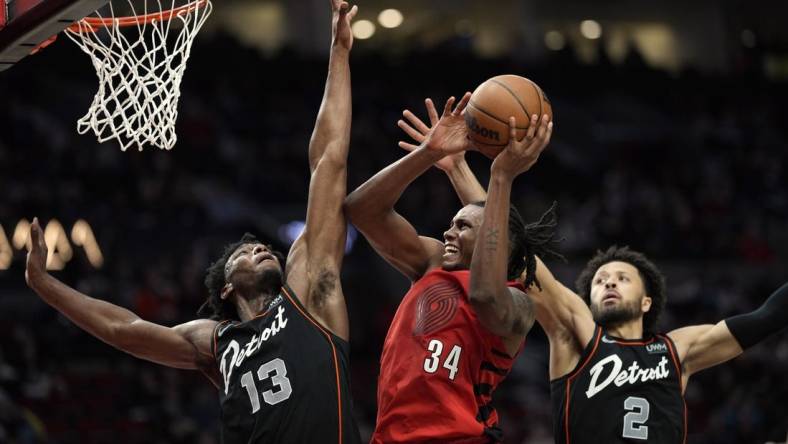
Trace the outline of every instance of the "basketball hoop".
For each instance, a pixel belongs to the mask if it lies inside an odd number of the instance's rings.
[[[163,9],[161,0],[144,0],[143,13],[138,15],[131,0],[127,0],[131,9],[131,16],[116,17],[112,3],[109,4],[109,17],[102,17],[97,10],[95,16],[82,19],[67,28],[66,33],[91,59],[99,80],[99,86],[87,114],[78,120],[77,129],[80,135],[92,130],[101,143],[114,138],[120,142],[122,151],[135,144],[141,152],[145,143],[169,150],[175,145],[177,138],[175,131],[180,85],[194,38],[211,12],[212,6],[210,0],[196,0],[176,7],[176,0],[169,0],[171,9]],[[126,35],[121,32],[121,28],[130,28]]]

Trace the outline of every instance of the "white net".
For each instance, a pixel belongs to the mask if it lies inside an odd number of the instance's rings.
[[[180,85],[194,38],[213,9],[210,0],[199,0],[177,6],[175,0],[170,0],[169,10],[163,10],[161,1],[146,1],[142,11],[136,10],[129,0],[132,16],[117,18],[110,2],[108,18],[103,18],[97,10],[96,16],[84,19],[67,28],[66,33],[91,58],[99,80],[99,86],[88,112],[78,121],[77,128],[81,135],[92,129],[100,143],[117,138],[123,151],[134,144],[141,151],[146,144],[169,150],[175,145],[177,138],[175,131]]]

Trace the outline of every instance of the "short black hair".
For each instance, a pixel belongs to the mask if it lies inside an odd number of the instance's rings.
[[[527,289],[531,284],[535,284],[541,289],[535,274],[536,270],[536,256],[543,257],[554,256],[564,258],[551,248],[559,242],[556,230],[557,225],[556,202],[536,221],[526,224],[516,207],[510,204],[509,209],[509,255],[507,269],[507,280],[517,280],[525,271],[526,275],[522,283]],[[480,207],[485,207],[485,201],[479,201],[471,204]]]
[[[239,320],[235,305],[228,301],[221,298],[221,294],[222,290],[226,284],[225,269],[229,257],[241,246],[247,244],[263,244],[255,236],[249,233],[245,233],[239,241],[226,245],[220,258],[214,262],[207,268],[205,282],[208,292],[208,296],[206,300],[198,310],[197,315],[203,316],[216,320]],[[285,258],[283,254],[274,250],[269,244],[267,246],[279,261],[284,277],[285,265]]]
[[[601,266],[614,261],[625,262],[635,267],[644,283],[646,295],[652,299],[651,309],[643,315],[643,328],[645,333],[654,334],[661,314],[666,304],[666,290],[665,277],[654,263],[649,260],[643,253],[632,250],[627,246],[621,247],[615,245],[610,247],[605,251],[599,250],[588,262],[576,281],[576,289],[584,301],[590,306],[590,296],[593,277]]]

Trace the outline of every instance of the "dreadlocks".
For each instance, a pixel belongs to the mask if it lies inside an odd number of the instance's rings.
[[[557,202],[555,200],[548,210],[536,221],[524,226],[524,242],[525,248],[524,261],[525,277],[523,281],[523,287],[528,288],[534,283],[541,291],[541,286],[536,276],[536,268],[537,264],[536,257],[545,258],[554,257],[562,260],[566,260],[561,254],[554,250],[554,247],[562,240],[557,238],[556,228],[558,219],[556,214]]]
[[[197,314],[200,316],[205,316],[211,319],[220,320],[239,320],[236,307],[229,301],[221,299],[222,290],[226,284],[225,267],[230,256],[241,246],[247,244],[260,244],[261,242],[253,235],[249,233],[245,233],[242,238],[238,241],[225,246],[222,256],[208,267],[205,282],[209,294],[206,300],[198,310]],[[272,253],[279,261],[282,267],[283,273],[285,268],[285,259],[282,254],[269,247]]]
[[[541,290],[540,284],[536,278],[536,257],[554,256],[562,259],[564,257],[552,249],[560,240],[556,239],[557,215],[555,211],[558,203],[554,202],[548,210],[536,221],[526,225],[516,206],[510,205],[509,210],[509,257],[507,267],[507,279],[512,280],[519,278],[525,270],[526,274],[523,284],[526,288],[535,283]],[[486,205],[484,201],[471,203],[482,208]]]

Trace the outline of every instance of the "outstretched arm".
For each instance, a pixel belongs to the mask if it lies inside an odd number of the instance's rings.
[[[509,146],[498,155],[492,165],[488,194],[481,226],[478,233],[470,270],[471,271],[469,299],[480,321],[491,331],[503,337],[516,339],[509,344],[510,352],[518,346],[533,324],[534,314],[530,303],[520,304],[517,300],[528,297],[519,290],[512,291],[506,286],[509,253],[510,249],[508,229],[511,187],[515,177],[531,168],[549,142],[552,131],[552,123],[544,119],[541,125],[534,115],[526,137],[521,141],[517,141],[514,117],[509,120],[510,138]]]
[[[294,243],[288,256],[287,282],[310,313],[326,327],[342,338],[347,339],[349,335],[347,312],[339,278],[346,237],[346,222],[342,210],[342,205],[346,192],[347,161],[351,122],[351,85],[349,63],[349,55],[353,40],[350,23],[357,10],[356,6],[350,7],[346,1],[331,0],[332,12],[332,39],[328,73],[323,98],[309,146],[309,163],[311,175],[305,227],[303,233]]]
[[[744,350],[760,342],[775,333],[788,326],[788,284],[785,284],[772,294],[760,308],[750,313],[734,316],[713,325],[700,325],[681,328],[668,333],[676,344],[682,365],[685,380],[694,373],[730,360],[741,354]]]
[[[537,320],[552,340],[557,339],[570,342],[572,346],[583,349],[593,337],[595,326],[591,312],[587,304],[576,293],[559,282],[541,259],[537,257],[536,278],[541,288],[534,285],[527,291],[535,304]]]
[[[82,329],[106,343],[133,356],[171,367],[186,369],[199,369],[205,371],[215,366],[211,348],[212,334],[217,321],[207,320],[197,320],[171,328],[155,324],[141,319],[134,313],[124,308],[85,295],[64,284],[47,273],[46,268],[47,249],[41,228],[36,217],[31,226],[31,246],[27,256],[26,280],[28,285],[48,304],[60,312]]]
[[[462,131],[465,125],[461,114],[471,95],[467,92],[453,111],[454,97],[450,98],[445,105],[443,114],[439,121],[419,147],[400,160],[382,170],[349,195],[345,201],[345,211],[352,222],[363,234],[381,256],[411,280],[416,280],[430,268],[439,264],[443,249],[443,242],[430,238],[419,236],[414,227],[403,217],[394,210],[394,206],[408,185],[427,170],[434,163],[449,154],[467,149],[467,142]]]

